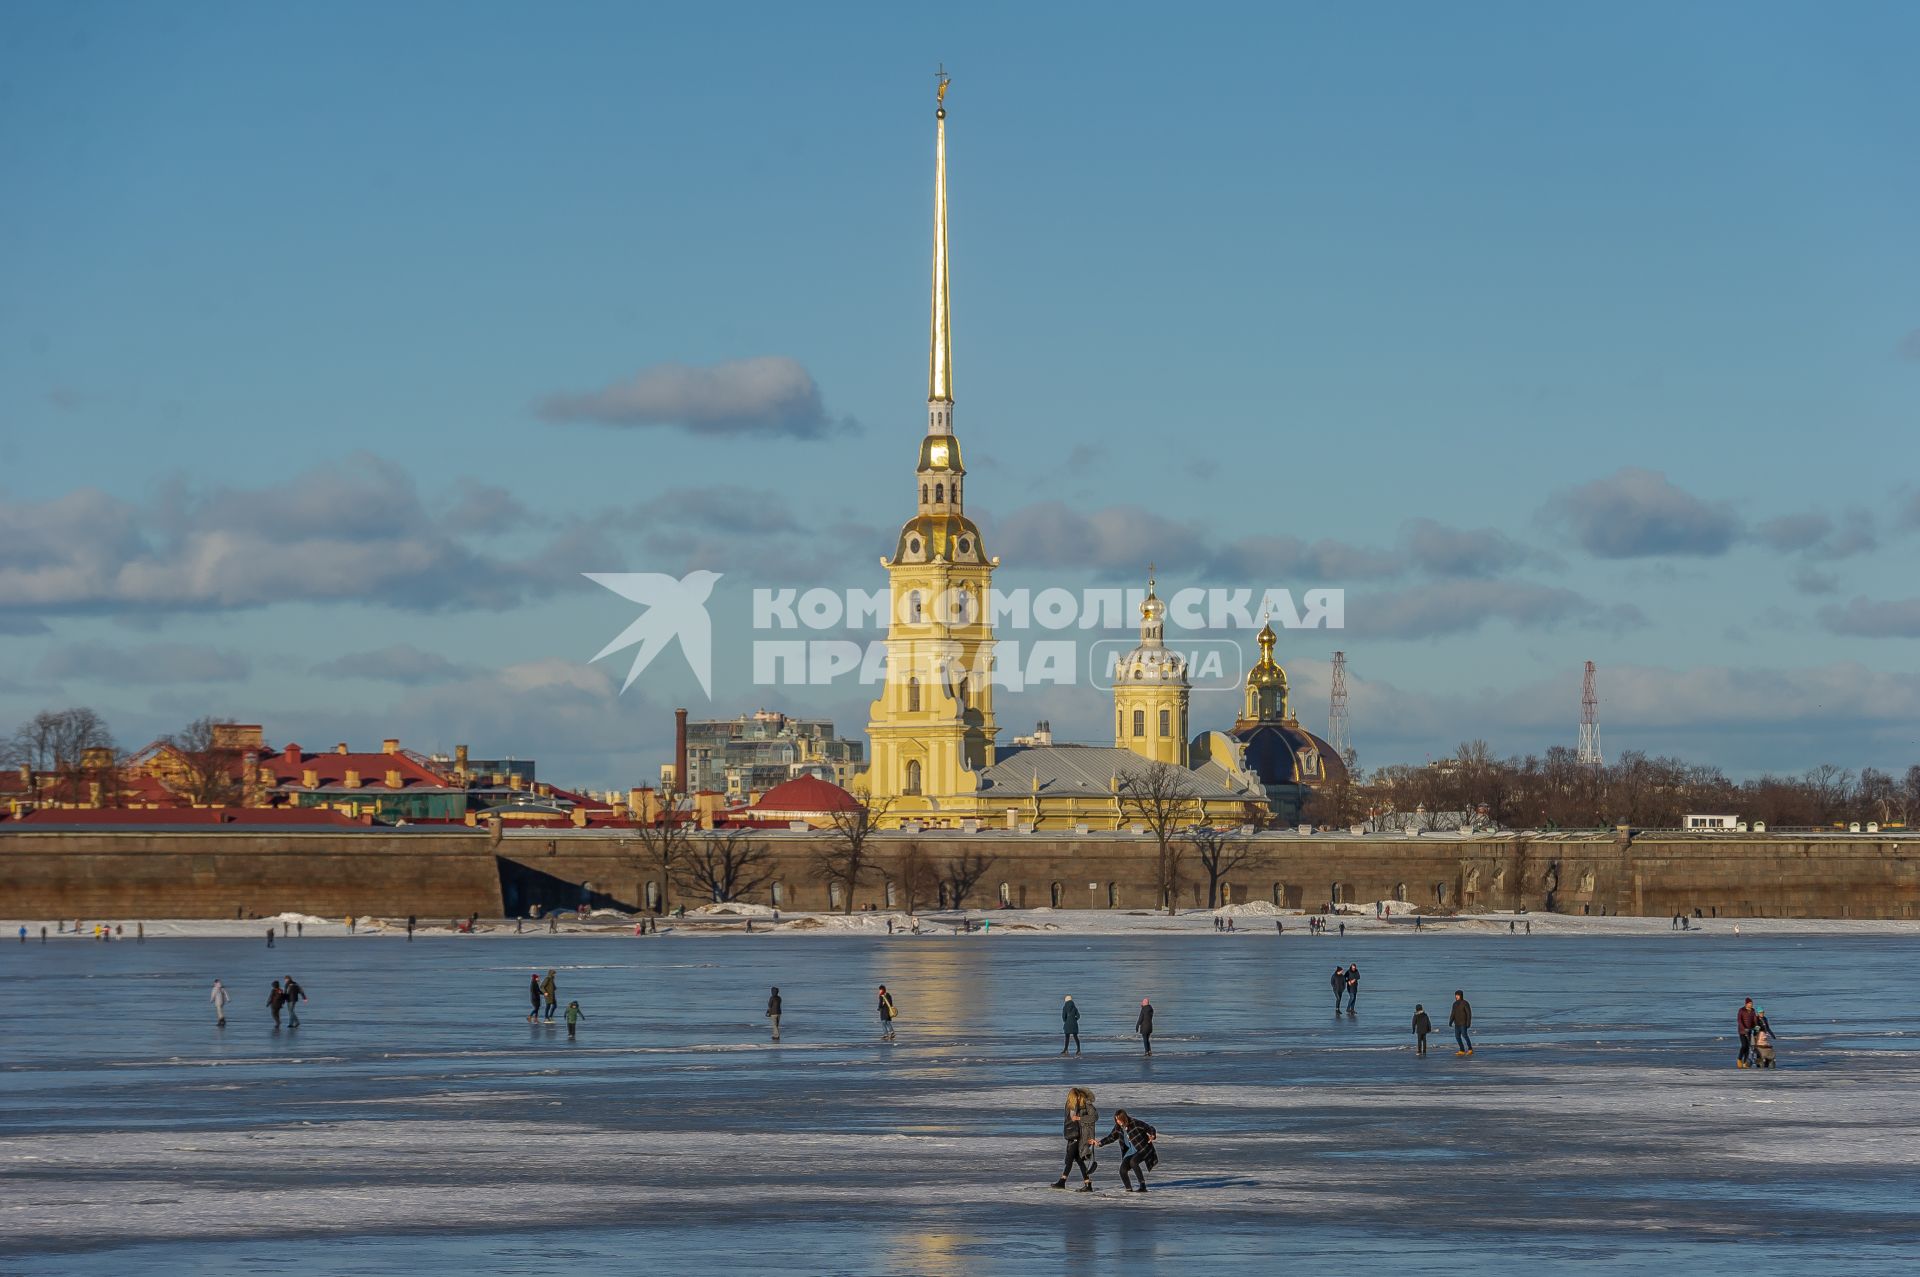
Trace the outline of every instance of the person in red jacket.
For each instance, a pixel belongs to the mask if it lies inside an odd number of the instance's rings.
[[[1750,1055],[1753,1033],[1758,1019],[1754,1006],[1753,999],[1749,997],[1745,1000],[1736,1017],[1736,1024],[1739,1037],[1739,1046],[1736,1061],[1736,1068],[1749,1068],[1751,1061]]]

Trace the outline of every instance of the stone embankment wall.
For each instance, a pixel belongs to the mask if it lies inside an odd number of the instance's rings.
[[[404,834],[377,830],[312,832],[111,831],[0,832],[0,916],[15,918],[237,918],[294,911],[325,917],[373,914],[443,920],[467,915],[500,916],[501,900],[498,864],[486,834]]]
[[[438,918],[525,913],[529,906],[572,907],[583,898],[627,908],[700,899],[685,885],[665,883],[636,838],[595,831],[532,831],[500,837],[474,832],[0,831],[0,917],[229,918],[293,910],[328,917],[351,913]],[[1639,834],[1378,837],[1261,835],[1258,864],[1238,867],[1225,878],[1233,902],[1268,901],[1291,907],[1400,898],[1433,911],[1522,908],[1562,913],[1867,918],[1920,918],[1920,837],[1726,835]],[[974,877],[965,904],[1138,909],[1158,907],[1155,841],[1146,835],[937,832],[875,836],[869,874],[852,892],[854,906],[906,903],[904,861],[916,848],[931,880],[916,902],[922,909],[941,904],[940,885]],[[780,832],[754,836],[770,850],[771,881],[750,896],[792,909],[825,909],[836,903],[816,861],[828,836]],[[1205,875],[1190,852],[1183,867],[1182,907],[1205,904]]]

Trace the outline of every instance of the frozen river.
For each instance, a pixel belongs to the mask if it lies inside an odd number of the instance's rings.
[[[1920,1252],[1920,1033],[1912,999],[1920,940],[1898,936],[1314,937],[1287,934],[1006,937],[399,938],[197,939],[7,945],[0,989],[0,1272],[616,1272],[651,1271],[1111,1274],[1181,1266],[1499,1272],[1762,1271],[1785,1264],[1821,1273],[1893,1268]],[[1058,1193],[1060,1104],[1070,1083],[1095,1089],[1103,1118],[1126,1106],[1160,1128],[1162,1162],[1147,1196],[1121,1194],[1114,1159],[1102,1159],[1096,1194]],[[588,1016],[578,1038],[525,1023],[527,973],[551,967]],[[1751,993],[1782,1036],[1778,1071],[1735,1071],[1732,1016]],[[310,993],[300,1030],[274,1032],[263,1003],[269,981],[290,972]],[[1456,986],[1474,1003],[1477,1054],[1456,1059],[1444,1017]],[[1336,960],[1363,967],[1357,1015],[1332,1014],[1328,976]],[[1084,1010],[1085,1057],[1059,1059],[1059,1004],[1069,992]],[[879,1043],[872,992],[884,981],[903,1012],[896,1044]],[[1430,1058],[1413,1058],[1406,1025],[1421,1000],[1438,1026]],[[1143,995],[1159,1012],[1153,1058],[1127,1033]],[[761,1011],[773,983],[787,1001],[783,1043],[770,1045]],[[229,1025],[217,1031],[206,996],[216,974],[234,991]]]

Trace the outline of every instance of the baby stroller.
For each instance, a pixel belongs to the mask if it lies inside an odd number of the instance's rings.
[[[1754,1068],[1774,1068],[1776,1064],[1774,1037],[1768,1029],[1756,1029],[1753,1035],[1751,1050]]]

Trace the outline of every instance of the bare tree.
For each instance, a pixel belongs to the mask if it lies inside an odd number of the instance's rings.
[[[232,744],[230,734],[221,730],[232,721],[202,716],[181,731],[165,737],[164,742],[173,753],[177,768],[172,779],[172,787],[191,803],[200,806],[222,806],[231,804],[239,798],[243,789],[241,770],[243,752]]]
[[[1218,906],[1220,883],[1239,870],[1255,871],[1266,866],[1270,860],[1269,852],[1252,838],[1233,829],[1225,829],[1208,826],[1197,826],[1186,830],[1185,836],[1208,879],[1207,907],[1211,909]]]
[[[90,707],[73,707],[56,711],[42,711],[17,728],[6,752],[13,766],[25,766],[34,772],[52,775],[54,801],[78,803],[87,799],[87,781],[117,781],[117,759],[104,769],[115,776],[101,774],[101,750],[109,760],[114,758],[115,742],[104,720]],[[110,799],[118,796],[118,783],[103,783],[103,795]]]
[[[868,802],[830,812],[831,823],[825,844],[813,853],[812,860],[817,873],[831,884],[839,884],[844,898],[844,913],[853,913],[854,893],[859,884],[869,878],[874,867],[871,840],[891,806],[891,800],[871,797]]]
[[[774,877],[772,854],[766,843],[755,841],[749,830],[729,829],[698,832],[691,835],[683,862],[682,882],[698,893],[718,902],[741,900],[765,887]]]
[[[694,855],[693,843],[698,831],[694,812],[680,808],[669,790],[663,794],[659,812],[653,820],[638,819],[634,831],[637,853],[634,858],[643,870],[657,873],[661,888],[660,913],[670,908],[670,893],[675,880],[687,877]]]
[[[956,858],[949,859],[945,865],[946,881],[952,906],[957,909],[965,909],[965,902],[997,861],[997,857],[978,852],[966,852]]]
[[[904,898],[905,909],[910,914],[915,913],[920,905],[927,902],[937,894],[939,880],[938,870],[919,842],[910,842],[900,855],[895,872],[895,880],[899,885]]]
[[[1169,916],[1177,911],[1176,895],[1182,883],[1187,845],[1178,835],[1199,816],[1199,806],[1193,795],[1191,775],[1185,769],[1157,760],[1138,773],[1119,781],[1118,794],[1123,812],[1145,828],[1156,840],[1156,887],[1161,891]]]

